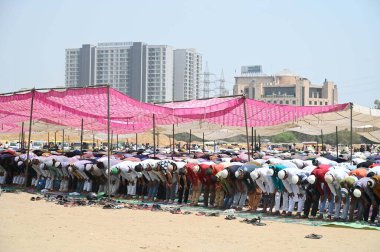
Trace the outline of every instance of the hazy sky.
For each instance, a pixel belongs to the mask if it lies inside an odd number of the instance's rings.
[[[0,92],[14,91],[23,88],[64,86],[64,78],[65,48],[77,48],[86,43],[133,41],[140,41],[150,44],[166,44],[178,48],[195,48],[203,54],[204,62],[208,62],[209,70],[219,76],[223,68],[230,90],[233,86],[235,71],[239,74],[241,65],[261,64],[266,74],[274,74],[285,68],[311,80],[313,84],[321,84],[325,78],[334,81],[338,86],[340,103],[351,101],[366,106],[373,106],[373,101],[380,98],[380,0],[344,0],[340,1],[322,0],[315,1],[265,0],[230,1],[212,0],[156,0],[114,1],[76,0],[70,1],[32,0],[0,0]]]

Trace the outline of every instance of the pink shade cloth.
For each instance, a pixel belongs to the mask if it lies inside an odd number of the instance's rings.
[[[271,104],[242,97],[215,98],[204,100],[195,100],[157,105],[140,102],[125,95],[113,89],[110,89],[110,124],[114,134],[121,134],[145,132],[153,128],[153,113],[155,117],[156,125],[165,125],[186,123],[196,120],[203,120],[210,123],[228,126],[245,127],[244,108],[244,102],[247,110],[247,121],[248,127],[260,127],[271,126],[293,121],[308,115],[340,111],[349,108],[349,103],[325,106],[310,106],[306,107]],[[93,87],[77,89],[53,90],[46,92],[35,91],[33,118],[34,122],[43,122],[49,124],[64,126],[80,130],[82,118],[84,123],[84,129],[96,132],[107,132],[107,87]],[[27,92],[11,95],[0,95],[0,133],[21,132],[21,123],[29,121],[32,92]],[[28,130],[29,124],[25,123],[24,130]]]

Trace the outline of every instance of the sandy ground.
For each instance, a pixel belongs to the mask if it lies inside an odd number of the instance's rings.
[[[227,221],[222,217],[210,217],[190,215],[176,215],[165,212],[154,212],[142,210],[118,209],[103,209],[99,207],[64,207],[50,202],[40,201],[30,201],[31,194],[23,193],[18,194],[6,193],[0,197],[0,252],[33,251],[73,251],[77,252],[86,251],[212,251],[314,251],[379,251],[380,231],[374,231],[349,229],[343,228],[321,227],[275,222],[266,222],[267,226],[260,227],[241,223],[237,220]],[[323,238],[319,240],[305,239],[304,236],[311,233],[322,234]]]

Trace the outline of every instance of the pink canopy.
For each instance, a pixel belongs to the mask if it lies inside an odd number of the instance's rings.
[[[153,128],[153,114],[157,125],[179,124],[199,120],[203,120],[211,123],[229,126],[245,126],[244,103],[247,110],[247,122],[249,127],[260,127],[276,125],[296,120],[308,115],[345,110],[349,104],[342,104],[327,106],[313,106],[307,107],[270,104],[241,97],[216,98],[183,102],[178,102],[156,105],[140,102],[110,88],[110,113],[111,127],[115,134],[144,132]],[[79,129],[83,118],[84,129],[99,132],[107,132],[107,87],[90,87],[86,88],[79,88],[59,90],[39,91],[34,91],[34,99],[33,120],[44,123],[65,126],[70,128]],[[0,95],[0,132],[21,132],[21,123],[29,120],[31,104],[33,94],[30,90],[26,92],[8,95]],[[26,129],[29,124],[24,124]]]
[[[206,100],[196,100],[183,102],[168,103],[162,106],[174,109],[174,114],[179,117],[184,118],[201,119],[211,123],[228,126],[232,126],[245,127],[244,104],[244,99],[247,113],[247,123],[248,127],[261,127],[272,126],[294,121],[309,115],[333,112],[344,110],[349,107],[349,103],[325,106],[300,106],[280,105],[268,103],[242,97],[236,97],[232,98],[214,98]]]

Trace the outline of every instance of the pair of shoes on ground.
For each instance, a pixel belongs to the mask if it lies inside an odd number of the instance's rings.
[[[233,220],[237,218],[233,215],[228,215],[224,218],[227,220]]]
[[[265,223],[261,223],[261,217],[259,217],[250,219],[247,218],[241,221],[242,222],[249,224],[252,224],[258,226],[263,226],[267,225]]]
[[[103,207],[103,209],[120,209],[124,207],[122,205],[112,204],[105,204]]]

